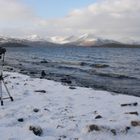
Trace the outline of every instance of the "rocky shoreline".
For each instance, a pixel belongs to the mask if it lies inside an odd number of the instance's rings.
[[[58,64],[54,63],[48,61],[43,59],[44,60],[42,60],[38,62],[25,62],[27,61],[19,62],[18,60],[14,63],[6,62],[4,68],[6,71],[13,72],[19,72],[19,73],[28,75],[35,78],[39,78],[48,79],[60,82],[64,84],[67,84],[71,86],[75,86],[88,87],[90,88],[109,91],[122,94],[131,95],[140,97],[140,91],[135,89],[140,85],[140,80],[136,79],[133,78],[132,80],[136,82],[133,84],[133,88],[130,84],[130,86],[128,86],[131,82],[131,76],[130,79],[125,76],[117,75],[111,75],[111,77],[110,78],[106,77],[109,75],[101,74],[100,72],[100,74],[93,72],[94,76],[94,78],[88,75],[85,75],[84,70],[83,72],[83,76],[77,73],[76,74],[72,73],[66,73],[60,67],[60,66],[57,67]],[[106,67],[108,66],[106,65],[96,64],[95,66],[99,68]],[[44,75],[43,76],[41,75],[42,71],[44,71]],[[69,71],[72,68],[68,67]],[[82,62],[81,65],[84,65]]]

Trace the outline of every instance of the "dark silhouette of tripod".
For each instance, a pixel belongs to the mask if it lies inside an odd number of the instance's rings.
[[[9,91],[5,82],[2,74],[0,76],[0,96],[1,106],[3,106],[3,100],[7,99],[11,99],[9,100],[14,101],[12,96],[11,96]],[[5,88],[8,95],[8,97],[3,97],[2,84],[3,84]]]
[[[0,74],[1,72],[0,77],[0,96],[1,106],[5,105],[3,104],[3,100],[7,99],[11,99],[9,100],[14,101],[13,97],[11,96],[6,84],[4,80],[3,73],[4,59],[5,54],[6,50],[5,48],[1,48],[0,46],[0,55],[1,63],[1,67],[0,72],[1,70]],[[3,92],[2,88],[3,86],[1,85],[5,85],[4,86],[8,95],[8,97],[3,97]]]

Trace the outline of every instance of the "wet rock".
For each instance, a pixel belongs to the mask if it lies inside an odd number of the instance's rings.
[[[7,71],[8,70],[12,71],[14,69],[11,67],[7,67]]]
[[[20,72],[23,72],[24,70],[25,69],[21,69]]]
[[[100,131],[100,127],[98,125],[92,124],[93,125],[89,125],[88,128],[88,132],[95,131]]]
[[[41,127],[39,126],[31,126],[33,125],[29,126],[29,130],[31,130],[35,135],[40,136],[43,134],[43,131]]]
[[[131,121],[131,126],[135,126],[134,127],[140,126],[140,121]]]
[[[70,86],[69,89],[76,89],[76,87]]]
[[[70,79],[66,78],[62,78],[61,81],[63,83],[71,84],[72,82]]]
[[[136,111],[134,112],[125,112],[125,114],[137,115],[138,117],[139,113]]]
[[[38,111],[39,113],[39,109],[38,108],[34,108],[33,111],[37,113]]]
[[[46,74],[44,70],[41,71],[41,76],[42,78],[46,76]]]
[[[109,65],[103,64],[94,64],[90,65],[91,67],[100,68],[104,68],[109,67]]]
[[[98,115],[94,118],[97,119],[101,119],[103,117],[100,115]]]
[[[44,60],[40,61],[40,63],[48,63],[48,61],[47,60]]]
[[[81,66],[85,66],[88,65],[84,62],[81,62],[80,65]]]
[[[46,93],[46,91],[44,90],[35,90],[34,92]]]
[[[36,72],[31,71],[30,74],[36,74]]]
[[[25,120],[22,118],[18,118],[19,123],[20,122],[23,122]]]
[[[137,106],[139,104],[136,102],[132,103],[121,104],[122,107],[129,106]]]

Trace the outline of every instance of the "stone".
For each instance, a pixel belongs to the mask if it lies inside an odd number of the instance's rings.
[[[30,74],[36,74],[36,72],[31,71]]]
[[[117,133],[115,129],[113,129],[109,130],[114,134],[112,135],[117,135]]]
[[[61,82],[65,83],[70,84],[73,82],[67,78],[63,78],[62,77]]]
[[[93,125],[89,125],[88,128],[88,132],[95,131],[100,131],[100,127],[98,125],[92,124]]]
[[[43,131],[41,127],[39,126],[31,126],[33,125],[29,126],[29,130],[31,130],[35,135],[40,136],[43,134]]]
[[[103,117],[100,115],[98,115],[94,118],[97,119],[101,119]]]
[[[44,60],[40,61],[40,63],[48,63],[48,61],[47,60]]]
[[[87,64],[85,62],[81,62],[80,65],[81,66],[85,66]]]
[[[45,71],[43,69],[41,72],[41,77],[45,77],[46,75]]]
[[[34,92],[46,93],[46,91],[44,90],[35,90]]]
[[[122,107],[129,106],[137,106],[139,104],[136,102],[132,103],[121,104]]]
[[[135,126],[134,127],[140,126],[140,121],[131,121],[131,126]]]
[[[24,122],[24,119],[22,118],[18,118],[19,123],[20,122]]]
[[[39,109],[35,108],[32,110],[37,113],[38,111],[39,113]]]
[[[69,89],[76,89],[76,87],[70,86]]]
[[[109,67],[109,65],[103,64],[94,64],[90,65],[91,67],[100,68],[104,68]]]
[[[125,112],[125,114],[137,115],[138,117],[139,113],[136,111],[134,112]]]
[[[126,134],[128,131],[129,130],[132,128],[128,126],[125,128]]]

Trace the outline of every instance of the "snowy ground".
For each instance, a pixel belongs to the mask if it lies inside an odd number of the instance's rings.
[[[44,79],[33,79],[28,76],[15,73],[4,72],[5,76],[7,73],[9,76],[5,78],[5,80],[12,96],[14,99],[14,103],[9,100],[4,100],[4,106],[0,106],[0,140],[64,140],[128,140],[140,140],[140,126],[135,127],[131,125],[131,121],[140,120],[139,114],[129,114],[126,112],[135,112],[140,113],[140,98],[131,96],[121,95],[111,93],[104,91],[98,91],[88,88],[76,87],[76,89],[70,89],[69,86],[63,85],[60,83]],[[44,133],[40,136],[36,136],[33,132],[29,130],[29,125],[40,126]],[[138,105],[136,106],[131,106],[121,107],[121,104],[126,103],[132,103],[137,101]],[[97,126],[99,130],[89,130],[89,127],[93,124]],[[47,93],[36,92],[34,90],[45,90]],[[96,119],[94,118],[99,115],[103,118]],[[18,121],[19,118],[23,118],[23,122]],[[40,110],[38,112],[34,112],[35,108]],[[130,127],[127,131],[126,129]],[[6,93],[3,94],[6,96]]]

